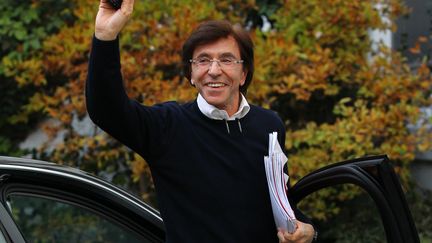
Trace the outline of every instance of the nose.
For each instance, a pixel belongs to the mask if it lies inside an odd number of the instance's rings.
[[[221,74],[222,72],[221,67],[218,61],[212,61],[210,64],[208,71],[208,74],[212,76],[217,76]]]

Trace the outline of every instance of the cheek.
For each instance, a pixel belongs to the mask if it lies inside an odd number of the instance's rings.
[[[195,70],[191,72],[191,80],[194,80],[195,82],[195,83],[199,81],[203,75],[204,73],[204,72],[197,70]]]

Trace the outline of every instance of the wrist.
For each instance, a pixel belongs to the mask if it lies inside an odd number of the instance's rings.
[[[97,32],[95,32],[95,36],[98,40],[105,41],[113,41],[113,40],[117,39],[118,34],[112,34]]]

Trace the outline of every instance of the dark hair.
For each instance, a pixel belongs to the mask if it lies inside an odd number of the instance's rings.
[[[190,60],[196,47],[202,45],[211,43],[220,39],[232,36],[238,44],[240,51],[241,59],[244,60],[243,68],[247,70],[247,74],[245,82],[240,88],[240,92],[246,95],[247,89],[252,80],[254,69],[254,62],[253,43],[248,33],[239,25],[231,25],[228,21],[222,20],[210,20],[202,23],[195,29],[184,43],[182,51],[182,56],[183,72],[185,77],[190,80],[191,78],[191,65]]]

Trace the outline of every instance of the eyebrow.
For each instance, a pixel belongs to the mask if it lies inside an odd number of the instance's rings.
[[[219,58],[224,57],[226,58],[227,57],[237,58],[233,53],[229,52],[226,52],[221,54],[217,57]],[[201,53],[196,57],[194,58],[198,58],[205,57],[211,58],[213,57],[209,54],[205,52],[202,53]]]

